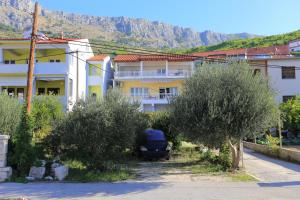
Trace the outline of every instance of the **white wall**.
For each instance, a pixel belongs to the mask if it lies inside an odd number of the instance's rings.
[[[3,61],[4,63],[3,58],[3,50],[4,49],[0,48],[0,65]]]
[[[108,56],[102,61],[91,61],[88,63],[96,65],[101,64],[102,76],[103,77],[93,76],[88,76],[88,85],[100,85],[102,88],[102,94],[105,95],[106,95],[108,87],[109,81],[110,83],[111,75],[111,67],[112,69],[111,61],[109,56]],[[89,67],[87,64],[87,68]]]
[[[289,47],[290,51],[300,51],[300,40],[296,41],[294,41],[289,43]]]
[[[25,77],[0,77],[0,86],[26,86],[27,84],[27,78]]]
[[[294,59],[290,58],[292,59],[273,60],[269,60],[268,63],[268,69],[269,83],[272,88],[277,92],[276,99],[278,103],[282,102],[282,96],[300,95],[300,70],[297,70],[297,67],[300,68],[300,58],[298,59]],[[279,66],[294,66],[296,67],[295,74],[295,79],[282,79],[282,72],[280,67],[276,67]]]
[[[78,94],[79,98],[81,98],[85,99],[85,98],[87,94],[87,69],[86,60],[94,55],[90,46],[91,45],[87,45],[83,44],[86,43],[90,42],[86,39],[84,39],[79,41],[83,43],[74,42],[70,42],[69,45],[68,52],[74,52],[78,50],[79,51],[78,68],[78,79],[77,76],[77,58],[73,56],[77,56],[75,52],[72,57],[72,55],[67,56],[67,58],[69,69],[69,76],[74,78],[73,79],[73,85],[74,91],[73,95],[76,97],[77,90],[76,92],[77,85],[77,79],[78,81]]]

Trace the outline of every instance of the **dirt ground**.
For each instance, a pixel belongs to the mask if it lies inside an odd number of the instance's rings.
[[[208,181],[216,181],[218,182],[231,181],[231,178],[224,176],[220,175],[216,176],[200,174],[195,174],[190,171],[191,170],[186,170],[182,165],[187,163],[182,163],[175,160],[170,161],[145,162],[142,162],[138,164],[138,165],[134,170],[137,175],[137,177],[136,181],[151,182],[185,182]]]

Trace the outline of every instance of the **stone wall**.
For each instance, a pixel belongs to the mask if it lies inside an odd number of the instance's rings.
[[[275,157],[284,160],[293,162],[300,163],[300,151],[296,151],[284,148],[272,149],[265,145],[262,145],[248,142],[244,142],[244,147],[247,148],[251,149],[257,152],[259,152],[268,156]]]
[[[11,176],[12,171],[11,168],[6,166],[7,164],[7,156],[8,144],[9,136],[7,135],[0,135],[0,182],[4,181]]]

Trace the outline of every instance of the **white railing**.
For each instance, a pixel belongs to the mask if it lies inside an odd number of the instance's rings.
[[[168,93],[167,94],[163,94],[149,95],[137,95],[135,96],[129,95],[130,98],[135,101],[148,100],[170,100],[175,97],[179,95],[178,94],[174,94]]]
[[[149,70],[146,70],[142,71],[119,71],[115,72],[115,78],[153,78],[170,77],[170,78],[175,77],[173,78],[180,77],[187,77],[191,76],[191,71],[185,70],[169,70],[168,72],[162,71]]]
[[[34,74],[66,74],[68,71],[68,65],[65,63],[51,63],[45,62],[47,63],[36,63],[35,66],[34,70]],[[0,64],[0,73],[27,73],[28,69],[28,64]]]

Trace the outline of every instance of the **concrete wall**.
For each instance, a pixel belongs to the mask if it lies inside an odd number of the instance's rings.
[[[264,154],[268,156],[275,157],[284,160],[293,162],[300,163],[300,152],[283,148],[279,148],[275,150],[270,149],[268,146],[264,145],[256,144],[254,143],[244,142],[244,147],[247,148],[251,149],[257,152]]]
[[[5,135],[0,135],[0,182],[4,181],[12,175],[12,169],[10,167],[6,167],[7,159],[8,142],[9,136]]]

